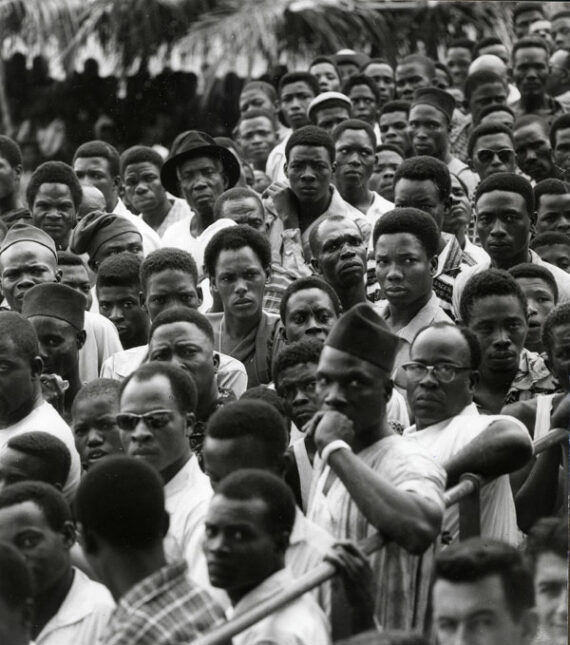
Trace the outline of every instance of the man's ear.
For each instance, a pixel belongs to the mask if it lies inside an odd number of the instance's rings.
[[[438,264],[439,256],[435,255],[430,258],[429,263],[429,269],[430,275],[433,277],[436,273],[438,268]]]
[[[19,181],[23,172],[23,166],[20,164],[17,165],[12,168],[13,171],[16,179]]]
[[[113,179],[113,186],[116,191],[117,189],[117,193],[120,190],[122,181],[121,182],[121,177],[120,175],[116,175]]]
[[[203,292],[202,287],[198,287],[200,286],[196,287],[196,291],[199,301],[199,305],[197,306],[201,306],[203,302]]]
[[[55,273],[56,282],[58,283],[61,282],[62,275],[62,271],[61,269],[57,269]]]
[[[193,412],[189,412],[185,414],[186,426],[186,435],[189,436],[192,434],[193,429],[196,422],[196,416]]]
[[[217,373],[219,369],[220,363],[220,357],[218,353],[214,351],[213,356],[213,362],[215,373]]]
[[[40,377],[42,373],[43,369],[43,362],[40,356],[35,356],[31,361],[31,373],[32,379],[36,379]]]
[[[212,293],[219,293],[219,291],[217,286],[216,281],[214,276],[210,276],[210,289]]]
[[[76,529],[72,521],[66,521],[63,526],[61,530],[62,535],[64,540],[64,544],[68,550],[76,543],[77,537]]]
[[[284,166],[283,167],[284,173],[287,178],[289,178],[288,171],[288,163],[286,162],[284,162]]]
[[[322,275],[322,274],[318,260],[318,259],[313,256],[310,261],[310,263],[312,267],[317,274]]]
[[[480,381],[480,374],[478,370],[472,370],[470,373],[469,377],[469,381],[470,391],[473,392],[477,389],[478,386]]]
[[[331,170],[333,174],[336,170],[336,166],[337,167],[336,161],[333,161],[331,164]]]
[[[140,306],[146,309],[145,297],[142,291],[143,290],[139,291],[139,302]]]
[[[79,350],[84,346],[86,339],[86,330],[84,329],[77,333],[76,337],[76,341],[77,347]]]
[[[385,402],[387,403],[390,399],[391,398],[394,386],[394,383],[392,379],[387,379],[384,386],[384,394]]]

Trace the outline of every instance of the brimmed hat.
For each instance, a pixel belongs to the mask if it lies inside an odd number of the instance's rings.
[[[181,134],[174,140],[170,154],[164,163],[161,170],[161,181],[165,189],[174,196],[181,197],[176,169],[182,162],[197,156],[207,156],[216,158],[221,161],[229,182],[228,188],[234,187],[240,176],[240,165],[234,156],[227,148],[217,145],[211,136],[201,131],[191,130]]]

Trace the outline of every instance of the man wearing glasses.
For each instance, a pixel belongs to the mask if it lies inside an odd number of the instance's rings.
[[[517,168],[513,134],[509,127],[496,123],[482,124],[474,129],[469,139],[468,148],[469,165],[479,176],[481,180],[496,172],[516,172]]]
[[[518,420],[504,415],[480,415],[472,399],[478,382],[481,351],[477,338],[470,330],[447,323],[437,323],[420,331],[416,336],[410,350],[410,362],[403,364],[407,379],[407,398],[417,423],[404,431],[404,436],[417,441],[438,462],[447,470],[447,487],[456,485],[462,473],[471,472],[486,476],[500,476],[481,489],[481,537],[502,540],[516,546],[520,540],[517,528],[515,506],[507,473],[521,467],[531,455],[532,447],[528,432]],[[459,512],[457,504],[445,510],[441,538],[443,545],[459,539]]]

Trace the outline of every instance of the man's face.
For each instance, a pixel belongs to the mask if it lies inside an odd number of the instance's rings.
[[[277,143],[277,136],[274,125],[268,117],[260,116],[251,118],[243,119],[239,126],[238,136],[245,159],[254,164],[265,164],[265,163],[270,152]]]
[[[519,39],[529,34],[530,25],[534,22],[545,19],[543,15],[539,10],[531,9],[528,11],[524,11],[517,15],[515,21],[514,28],[517,39]]]
[[[320,408],[319,401],[316,391],[317,363],[310,362],[308,363],[300,363],[287,367],[280,373],[278,383],[276,387],[277,392],[281,398],[287,401],[290,407],[292,420],[298,428],[302,428]]]
[[[467,77],[469,65],[470,65],[472,58],[471,52],[467,49],[462,47],[453,47],[448,50],[446,64],[451,74],[454,86],[462,87]]]
[[[412,345],[410,353],[410,360],[424,365],[449,365],[457,368],[452,382],[444,383],[437,379],[432,371],[420,378],[416,378],[410,373],[406,374],[407,386],[407,397],[419,428],[424,428],[457,415],[472,402],[475,380],[470,366],[471,362],[469,347],[460,332],[452,328],[428,328],[417,336]]]
[[[394,188],[395,207],[409,207],[416,208],[431,215],[436,223],[439,231],[441,231],[446,205],[441,199],[438,188],[434,182],[430,180],[421,180],[402,178],[397,181]]]
[[[289,181],[291,189],[295,194],[301,203],[313,203],[325,199],[328,195],[335,164],[330,160],[329,153],[325,147],[308,145],[296,145],[289,151],[289,158],[285,165],[285,171]]]
[[[340,221],[325,221],[319,225],[319,249],[316,255],[318,262],[318,269],[322,274],[325,280],[337,290],[344,290],[363,283],[367,260],[367,248],[359,228],[352,220],[344,219]]]
[[[394,71],[390,65],[383,63],[371,63],[366,68],[363,73],[374,81],[378,89],[380,96],[380,105],[382,105],[389,101],[393,100],[395,93],[395,78]]]
[[[394,176],[396,171],[403,161],[403,157],[399,154],[390,150],[383,150],[377,153],[373,174],[370,183],[370,188],[375,190],[383,197],[388,200],[393,202],[394,198],[394,188],[393,184]]]
[[[88,272],[86,267],[82,265],[58,265],[58,267],[61,272],[61,284],[68,286],[84,296],[86,304],[84,309],[89,310],[92,304],[91,285]]]
[[[570,52],[563,49],[559,49],[552,54],[549,61],[550,72],[546,89],[548,94],[552,96],[556,96],[564,92],[567,88],[569,78],[568,59]]]
[[[504,85],[500,82],[492,82],[477,86],[472,93],[469,105],[472,116],[473,123],[477,125],[480,121],[480,114],[482,109],[490,105],[506,105],[507,95],[507,91]]]
[[[199,213],[212,213],[216,199],[228,188],[228,181],[220,161],[211,157],[195,157],[182,162],[177,169],[177,173],[183,195],[191,208]]]
[[[541,278],[535,277],[517,277],[516,280],[527,298],[528,306],[528,330],[525,342],[525,346],[528,350],[542,352],[543,350],[541,336],[543,324],[547,316],[556,306],[554,294],[552,288],[546,281]]]
[[[132,232],[126,232],[108,241],[101,244],[91,261],[96,269],[106,258],[123,252],[127,252],[131,253],[137,257],[142,261],[144,257],[142,239],[140,233],[134,231]]]
[[[415,90],[419,88],[430,86],[432,79],[430,79],[427,72],[420,63],[410,63],[396,66],[396,95],[401,99],[410,102],[413,98]]]
[[[284,86],[282,89],[280,97],[280,104],[283,117],[287,125],[294,130],[309,124],[307,114],[308,106],[315,95],[311,87],[305,81],[298,81]]]
[[[255,318],[261,309],[267,274],[259,258],[251,247],[246,246],[239,249],[227,249],[220,252],[215,267],[215,275],[212,285],[213,290],[219,294],[223,304],[223,310],[239,320]]]
[[[570,392],[570,323],[566,322],[552,327],[552,333],[551,348],[549,354],[549,367],[561,385],[563,391]]]
[[[116,416],[119,412],[119,405],[117,399],[101,394],[88,398],[84,398],[74,405],[73,410],[72,429],[75,440],[75,445],[80,457],[83,468],[87,470],[104,458],[123,452],[119,428],[116,423]]]
[[[537,215],[536,230],[537,234],[543,233],[549,231],[555,231],[570,235],[570,194],[544,194],[540,196],[537,211]]]
[[[570,274],[570,241],[566,244],[550,244],[546,246],[535,247],[534,249],[541,259],[560,268]]]
[[[379,126],[383,143],[395,145],[401,148],[404,153],[411,151],[411,139],[408,130],[408,115],[403,111],[396,111],[387,113],[381,115],[379,121]]]
[[[72,197],[70,188],[66,184],[56,183],[42,183],[39,188],[31,208],[33,224],[47,233],[58,245],[63,246],[67,245],[70,233],[76,223],[76,209]]]
[[[507,373],[517,369],[521,352],[523,348],[528,329],[527,316],[519,299],[513,295],[494,295],[481,298],[473,303],[471,309],[471,319],[468,326],[478,337],[482,350],[482,359],[481,370],[496,373]]]
[[[126,197],[129,203],[138,211],[142,213],[148,212],[152,212],[161,207],[166,202],[166,192],[160,181],[160,170],[155,164],[148,162],[131,163],[125,168],[123,179]]]
[[[406,308],[422,302],[431,294],[433,276],[437,267],[437,257],[428,257],[427,252],[416,236],[409,233],[382,234],[378,239],[375,248],[376,276],[384,297],[396,308]]]
[[[256,230],[260,233],[266,236],[267,232],[264,215],[263,208],[256,197],[242,197],[235,199],[229,199],[223,203],[221,211],[221,217],[231,219],[239,225],[246,225]]]
[[[275,572],[282,557],[283,540],[279,540],[268,525],[266,504],[261,499],[239,500],[229,499],[221,495],[215,495],[211,502],[205,522],[205,535],[203,543],[203,549],[207,561],[209,578],[212,586],[224,589],[232,597],[239,598],[246,594]]]
[[[4,338],[0,340],[0,419],[5,423],[9,421],[13,423],[27,415],[34,395],[41,371],[41,361],[37,360],[32,362],[29,358],[21,355],[18,351],[15,344],[10,339]]]
[[[335,144],[335,160],[336,164],[335,177],[338,184],[346,186],[367,186],[373,171],[375,161],[374,146],[365,130],[345,130]]]
[[[188,372],[194,381],[198,392],[199,403],[207,399],[215,383],[216,367],[213,350],[213,344],[206,334],[193,323],[182,321],[162,325],[156,329],[149,343],[149,360],[154,361],[168,362],[181,368]]]
[[[131,380],[122,393],[120,404],[120,413],[144,414],[150,412],[164,411],[169,421],[161,428],[152,428],[141,419],[132,431],[120,430],[121,440],[126,455],[145,461],[160,473],[181,460],[185,455],[189,455],[189,432],[187,415],[181,412],[172,391],[169,380],[164,375],[156,375],[148,381],[140,382],[135,379]]]
[[[514,139],[518,165],[521,170],[538,182],[545,178],[552,177],[554,172],[553,161],[553,156],[549,137],[544,133],[539,124],[532,123],[514,130]]]
[[[291,295],[287,303],[285,319],[285,330],[287,339],[289,343],[309,338],[313,338],[325,341],[338,317],[328,294],[320,289],[314,287],[300,290]]]
[[[69,567],[69,550],[73,543],[73,531],[70,526],[60,532],[51,528],[41,508],[32,501],[26,501],[4,508],[0,509],[0,541],[8,543],[17,548],[24,557],[29,567],[34,583],[34,592],[36,597],[46,593],[67,574]]]
[[[73,169],[82,186],[93,186],[99,189],[105,198],[107,211],[111,213],[117,202],[120,177],[113,177],[111,173],[108,160],[103,157],[78,157],[73,164]]]
[[[543,49],[539,47],[524,47],[516,51],[513,62],[513,77],[516,85],[523,97],[536,98],[543,95],[549,72],[549,66],[548,53]]]
[[[144,343],[148,329],[148,315],[140,301],[140,292],[136,285],[129,286],[100,286],[97,290],[97,295],[99,307],[99,313],[110,320],[115,326],[122,344],[125,349]]]
[[[316,125],[324,130],[328,133],[331,134],[335,127],[344,121],[348,120],[350,116],[349,110],[340,106],[336,106],[332,107],[325,107],[317,110],[315,117]]]
[[[513,143],[509,136],[504,133],[496,133],[484,135],[478,138],[473,149],[471,160],[472,167],[482,180],[492,174],[499,172],[516,172],[516,158]]]
[[[445,211],[443,222],[443,231],[455,235],[462,230],[465,231],[471,220],[472,211],[469,196],[457,177],[451,174],[451,203],[450,208]]]
[[[353,108],[353,117],[364,121],[373,126],[377,121],[378,104],[371,88],[366,85],[354,85],[349,92],[349,97],[352,102]]]
[[[19,184],[22,170],[21,166],[12,167],[8,161],[4,158],[0,156],[0,200],[1,200],[13,194],[19,189]]]
[[[35,455],[27,454],[6,446],[0,452],[0,490],[16,483],[26,481],[37,481],[51,483],[51,480],[48,463]]]
[[[534,631],[528,629],[526,622],[516,620],[511,614],[500,577],[496,575],[490,575],[473,582],[452,582],[441,579],[436,581],[433,590],[434,622],[438,645],[455,645],[459,643],[473,645],[530,645],[534,636]]]
[[[570,128],[562,129],[557,131],[555,137],[556,143],[553,151],[554,163],[565,172],[565,177],[568,177],[568,173],[570,170]]]
[[[257,89],[247,89],[240,94],[239,101],[239,106],[240,114],[244,114],[250,110],[257,109],[266,109],[273,112],[275,109],[275,105],[265,93],[261,89],[255,88]]]
[[[539,632],[547,637],[547,641],[553,645],[565,645],[568,641],[568,590],[567,561],[554,552],[548,551],[540,554],[537,559],[534,579],[536,606],[539,622]]]
[[[50,316],[36,315],[29,319],[33,326],[39,341],[40,355],[44,365],[44,373],[56,374],[64,378],[72,375],[78,364],[80,348],[83,344],[78,336],[80,332],[67,322]]]
[[[356,435],[378,426],[384,418],[386,405],[385,398],[386,394],[385,389],[389,376],[379,367],[345,352],[325,345],[320,358],[317,374],[317,393],[322,411],[333,410],[343,414],[353,422]]]
[[[319,89],[321,93],[328,91],[340,91],[340,79],[334,65],[326,62],[321,62],[312,66],[309,71],[316,79],[319,85]]]
[[[416,105],[410,111],[408,128],[414,150],[417,155],[427,155],[442,159],[448,145],[448,124],[446,118],[442,112],[430,105]]]
[[[526,203],[521,194],[499,190],[495,190],[483,194],[476,204],[477,212],[477,230],[482,246],[492,258],[501,266],[507,263],[510,258],[516,258],[527,247],[531,225],[531,221],[527,209]]]
[[[551,27],[551,35],[556,49],[562,49],[570,51],[570,17],[561,17],[554,20]]]
[[[201,302],[193,276],[180,270],[166,269],[149,277],[147,283],[144,303],[151,322],[159,313],[175,306],[182,306],[197,310]]]

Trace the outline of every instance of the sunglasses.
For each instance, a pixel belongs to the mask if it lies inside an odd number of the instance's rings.
[[[141,420],[149,429],[156,430],[164,428],[173,418],[173,412],[168,410],[154,410],[141,415],[132,413],[121,413],[117,415],[116,420],[118,426],[122,431],[132,432]]]
[[[513,160],[514,156],[514,150],[506,148],[503,148],[498,150],[484,149],[480,149],[477,153],[477,158],[480,163],[485,165],[491,162],[496,155],[502,163],[508,163]]]

